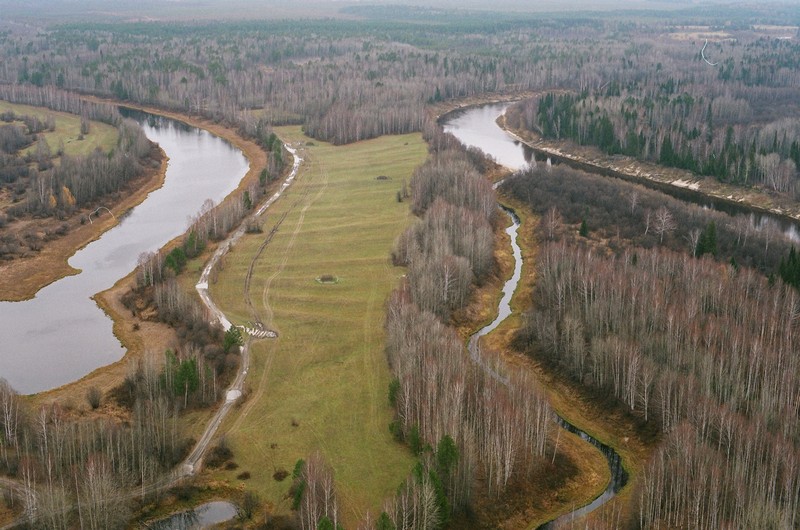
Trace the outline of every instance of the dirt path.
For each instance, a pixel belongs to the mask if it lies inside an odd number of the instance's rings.
[[[292,169],[279,190],[260,206],[254,214],[241,222],[240,227],[228,236],[219,246],[205,267],[196,286],[197,291],[206,306],[214,317],[226,331],[232,327],[231,322],[212,299],[208,290],[210,275],[221,259],[244,234],[248,223],[256,219],[268,209],[286,190],[294,181],[298,173],[303,160],[299,155],[297,150],[287,145],[286,149],[293,155],[293,164]],[[241,348],[241,359],[238,373],[226,392],[226,399],[207,425],[205,431],[191,453],[179,468],[179,473],[175,480],[195,474],[198,470],[211,441],[232,407],[241,396],[249,367],[251,338]]]
[[[185,460],[175,468],[173,472],[157,483],[133,489],[125,498],[133,498],[169,488],[184,479],[196,475],[201,468],[202,460],[219,428],[226,418],[231,409],[241,397],[250,362],[250,338],[241,348],[241,359],[239,369],[233,381],[226,391],[225,400],[209,421],[201,437]],[[303,160],[293,148],[286,146],[294,159],[292,169],[279,190],[260,206],[250,218],[243,220],[239,228],[233,232],[219,245],[204,269],[196,286],[198,293],[214,319],[218,321],[226,331],[233,325],[215,303],[208,292],[208,280],[214,268],[233,245],[244,234],[248,221],[260,216],[271,205],[275,202],[292,183],[297,175]],[[34,494],[21,482],[11,479],[0,477],[0,486],[10,491],[16,496],[24,500]],[[12,528],[23,524],[28,520],[26,515],[3,528]]]
[[[263,323],[271,329],[276,328],[273,321],[274,313],[269,302],[270,288],[273,282],[283,271],[288,261],[290,252],[294,246],[297,236],[302,228],[307,210],[321,197],[328,185],[328,173],[320,166],[320,173],[323,177],[321,185],[315,195],[309,198],[312,180],[306,181],[306,187],[301,196],[281,218],[279,223],[283,223],[288,214],[300,203],[304,203],[289,240],[286,246],[280,250],[282,257],[279,267],[267,278],[262,293]],[[233,424],[232,429],[238,429],[244,420],[260,400],[267,386],[271,356],[268,356],[264,370],[258,375],[258,383],[255,393],[247,402]],[[261,253],[259,250],[250,265],[250,272]],[[249,300],[249,282],[244,296]],[[258,311],[253,308],[251,303],[251,309],[258,319]],[[305,152],[304,157],[309,158]]]

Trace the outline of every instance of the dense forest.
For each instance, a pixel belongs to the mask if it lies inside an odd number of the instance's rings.
[[[601,395],[612,398],[666,436],[639,485],[632,527],[759,528],[788,528],[798,525],[798,411],[800,393],[794,346],[799,296],[794,288],[762,273],[767,261],[773,274],[789,243],[781,237],[752,229],[748,238],[741,237],[749,222],[680,203],[628,183],[560,169],[533,169],[518,174],[503,187],[542,214],[538,233],[542,243],[537,260],[536,285],[531,308],[517,337],[521,347]],[[649,237],[642,213],[651,204],[660,204],[675,219],[661,226],[656,209]],[[699,237],[674,239],[676,230]],[[581,208],[575,212],[574,202],[579,196]],[[762,267],[760,271],[736,262]],[[775,236],[769,252],[765,244]]]
[[[713,45],[714,52],[726,59],[715,67],[697,53],[671,43],[637,43],[625,52],[614,72],[601,86],[586,85],[571,93],[550,93],[518,103],[508,114],[508,123],[513,127],[534,131],[547,138],[572,141],[580,145],[592,145],[609,155],[622,154],[714,177],[722,181],[747,186],[759,185],[771,190],[794,195],[797,191],[798,167],[800,159],[797,59],[800,49],[794,41],[739,36],[722,39]]]
[[[579,88],[569,65],[587,62],[610,66],[613,55],[609,49],[595,47],[595,41],[617,25],[580,19],[573,21],[521,19],[495,15],[480,21],[438,16],[434,28],[414,23],[333,21],[277,22],[183,25],[179,28],[164,24],[79,25],[64,27],[34,36],[9,34],[0,41],[0,49],[7,59],[0,68],[0,82],[58,88],[113,97],[206,116],[238,125],[252,133],[262,121],[273,124],[302,123],[308,135],[340,144],[382,135],[422,130],[427,103],[494,92],[543,89],[552,86]]]
[[[677,11],[664,21],[656,12],[540,16],[359,5],[345,7],[338,19],[285,21],[71,23],[39,28],[23,24],[0,24],[0,99],[70,113],[115,127],[120,138],[112,151],[75,156],[54,152],[41,136],[55,130],[54,120],[9,112],[0,114],[0,189],[4,200],[0,230],[19,218],[63,219],[116,194],[159,158],[139,127],[95,96],[208,118],[256,141],[269,156],[261,178],[217,206],[209,202],[189,221],[186,233],[166,248],[141,255],[133,289],[122,300],[135,318],[166,323],[175,331],[178,347],[133,364],[122,385],[104,394],[94,387],[86,396],[89,411],[59,404],[35,409],[0,381],[0,473],[23,486],[25,516],[35,528],[124,528],[137,504],[156,498],[156,488],[194,445],[182,427],[181,413],[216,403],[239,363],[237,332],[222,333],[178,279],[191,260],[239,226],[283,171],[288,154],[272,126],[292,124],[316,140],[345,144],[388,134],[422,132],[431,153],[396,198],[407,202],[415,220],[397,237],[389,258],[406,272],[386,303],[386,354],[390,372],[391,434],[414,454],[417,464],[392,498],[362,527],[386,529],[447,528],[456,520],[480,524],[475,499],[488,496],[499,504],[522,483],[543,482],[556,473],[553,411],[543,389],[530,372],[487,350],[471,355],[456,328],[479,288],[497,280],[498,192],[526,205],[537,219],[534,288],[513,346],[591,396],[628,414],[642,432],[659,434],[660,443],[634,481],[629,506],[614,508],[628,528],[795,528],[800,526],[800,371],[797,359],[800,257],[783,225],[755,215],[729,215],[632,184],[549,164],[516,173],[496,192],[487,177],[492,161],[441,132],[432,117],[446,107],[503,97],[525,97],[506,112],[506,125],[558,142],[565,151],[599,152],[615,161],[625,156],[796,199],[800,196],[800,30],[779,24],[799,19],[796,7],[746,7],[735,13],[706,6]],[[339,528],[341,518],[334,471],[317,452],[295,466],[289,500],[300,528]],[[37,239],[0,233],[0,260],[42,248]],[[117,407],[113,419],[96,410],[110,403]]]
[[[791,232],[789,225],[783,225],[772,218],[743,213],[732,215],[671,197],[661,192],[621,180],[608,178],[557,165],[549,169],[539,167],[528,170],[505,182],[502,189],[515,196],[522,198],[542,220],[542,237],[547,240],[559,239],[565,232],[576,233],[583,232],[582,244],[588,244],[592,238],[602,240],[607,249],[619,253],[633,246],[645,248],[661,247],[680,252],[686,252],[695,257],[708,256],[720,262],[734,266],[746,266],[759,270],[766,276],[788,278],[789,269],[796,270],[795,260],[790,267],[789,260],[795,243],[787,233]]]

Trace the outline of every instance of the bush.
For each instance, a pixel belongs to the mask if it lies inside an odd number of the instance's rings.
[[[233,454],[223,438],[218,445],[211,449],[206,460],[206,466],[212,468],[220,468],[224,463],[232,458]]]
[[[173,488],[172,492],[176,495],[177,499],[181,501],[187,501],[191,500],[194,495],[198,490],[198,488],[191,484],[182,484]]]
[[[243,340],[242,336],[241,331],[238,327],[233,326],[225,332],[223,340],[223,350],[226,354],[231,352],[232,346],[239,346],[243,344]]]
[[[253,492],[247,491],[244,495],[239,511],[240,517],[244,519],[250,519],[253,515],[260,504],[260,500],[258,496]]]
[[[87,401],[93,410],[96,410],[100,406],[102,398],[102,392],[97,387],[93,386],[88,389],[86,396]]]

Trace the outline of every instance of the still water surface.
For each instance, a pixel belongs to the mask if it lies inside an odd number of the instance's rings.
[[[148,530],[198,530],[224,522],[231,520],[237,515],[237,511],[236,506],[226,501],[215,501],[198,506],[192,510],[181,512],[147,525]]]
[[[441,121],[444,131],[452,134],[467,147],[477,147],[494,158],[496,162],[513,170],[528,168],[534,156],[533,150],[502,129],[495,121],[512,103],[494,103],[458,110],[445,115]],[[702,207],[722,211],[732,216],[741,215],[745,216],[754,230],[770,229],[781,232],[785,238],[795,243],[800,243],[800,223],[766,213],[755,211],[743,204],[732,204],[707,197],[702,197],[677,187],[671,190],[660,190],[678,199],[696,204]],[[539,153],[540,162],[546,156]]]
[[[519,142],[496,124],[496,120],[511,103],[497,103],[468,108],[448,114],[442,122],[444,131],[453,134],[466,146],[477,147],[494,158],[498,163],[514,170],[525,168],[529,165],[533,155],[533,151],[525,145]]]
[[[20,393],[32,393],[50,389],[76,380],[97,368],[116,361],[126,353],[112,332],[112,322],[90,297],[110,287],[134,268],[140,253],[157,249],[186,229],[190,218],[197,213],[207,198],[217,203],[235,188],[248,170],[248,162],[239,150],[209,132],[172,120],[132,111],[129,116],[141,123],[148,137],[161,146],[170,159],[164,186],[150,194],[144,202],[132,210],[119,224],[70,258],[69,265],[83,272],[60,280],[39,291],[34,299],[22,302],[0,302],[0,377],[5,378]]]

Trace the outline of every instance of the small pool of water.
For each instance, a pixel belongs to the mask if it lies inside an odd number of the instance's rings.
[[[156,530],[197,530],[207,528],[211,526],[231,520],[237,516],[237,507],[233,504],[227,501],[214,501],[197,506],[191,510],[180,512],[168,517],[142,526],[147,529]]]

